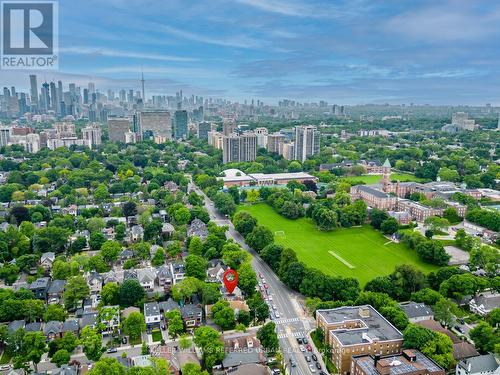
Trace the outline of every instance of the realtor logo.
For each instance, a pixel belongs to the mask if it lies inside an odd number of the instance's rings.
[[[26,2],[1,0],[1,33],[1,69],[57,69],[58,63],[58,40],[57,36],[58,17],[58,4],[54,1],[32,1]]]

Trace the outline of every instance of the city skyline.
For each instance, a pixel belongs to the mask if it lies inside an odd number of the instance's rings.
[[[165,3],[115,0],[102,4],[92,0],[85,2],[60,3],[60,58],[58,71],[36,71],[40,82],[74,82],[81,87],[92,81],[98,90],[131,88],[141,92],[141,77],[144,72],[146,96],[170,94],[180,90],[207,97],[219,97],[237,101],[255,98],[274,105],[284,97],[304,102],[323,100],[348,104],[376,103],[459,104],[478,105],[488,103],[500,106],[499,81],[497,72],[498,54],[495,41],[499,33],[500,5],[486,2],[447,1],[437,4],[425,1],[410,5],[394,2],[374,3],[361,0],[332,4],[327,2],[240,0],[232,2],[216,1],[210,3],[170,1]],[[4,71],[0,75],[5,87],[15,86],[29,93],[29,71]]]

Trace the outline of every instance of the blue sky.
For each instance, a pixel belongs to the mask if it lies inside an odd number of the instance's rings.
[[[140,71],[144,71],[148,94],[171,94],[183,87],[184,92],[239,100],[255,98],[274,103],[283,98],[311,101],[322,99],[341,104],[375,103],[483,104],[489,102],[500,106],[500,3],[496,1],[472,1],[279,0],[205,0],[65,0],[59,2],[60,58],[59,72],[38,73],[47,80],[62,78],[66,84],[70,81],[82,83],[92,80],[99,89],[139,88]],[[5,85],[27,85],[27,73],[3,71],[0,76]]]

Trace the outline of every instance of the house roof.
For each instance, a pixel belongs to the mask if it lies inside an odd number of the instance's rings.
[[[15,320],[17,321],[13,321],[8,324],[8,331],[11,332],[16,332],[18,329],[23,328],[24,328],[26,323],[25,320]]]
[[[46,252],[41,255],[40,262],[42,263],[47,260],[51,262],[53,262],[55,259],[55,253],[53,252]]]
[[[78,331],[79,329],[79,324],[77,320],[73,319],[67,319],[63,324],[62,328],[62,332],[74,331]]]
[[[492,372],[499,368],[499,366],[496,360],[494,355],[490,353],[485,355],[477,356],[465,359],[458,362],[458,366],[464,369],[469,373],[479,373]],[[471,370],[469,372],[468,368],[469,364],[471,366]]]
[[[30,289],[47,289],[49,285],[50,281],[50,278],[46,277],[42,277],[44,278],[39,278],[33,282],[30,286]]]
[[[433,312],[431,308],[429,307],[424,303],[408,302],[404,302],[406,303],[400,303],[399,306],[405,313],[408,317],[408,318],[427,317],[431,317],[433,316]]]
[[[144,304],[144,316],[147,317],[155,316],[160,315],[160,311],[159,304],[156,302],[150,302]]]
[[[154,281],[156,277],[156,274],[153,268],[144,268],[142,269],[137,269],[137,278],[140,283],[149,283]]]
[[[173,298],[169,298],[167,301],[163,301],[159,303],[159,307],[161,311],[166,312],[173,311],[171,310],[179,309],[179,304],[172,299]]]
[[[58,321],[50,321],[46,323],[44,328],[43,331],[44,334],[47,335],[52,333],[57,334],[62,332],[62,323]]]
[[[193,304],[187,304],[182,307],[181,308],[181,313],[183,317],[197,316],[201,314],[202,313],[202,309],[200,307]]]
[[[485,292],[481,293],[473,298],[477,306],[483,305],[483,306],[486,311],[490,311],[500,306],[500,293],[493,292],[491,291],[487,291],[489,292]]]
[[[41,326],[43,325],[39,322],[34,322],[26,324],[24,328],[26,332],[36,332],[41,331]]]
[[[48,291],[49,294],[59,294],[63,292],[66,284],[66,280],[53,280],[51,283],[49,288]]]
[[[96,323],[97,315],[99,315],[95,312],[91,312],[89,313],[84,313],[80,321],[80,327],[83,328],[87,326],[94,326]]]
[[[464,341],[457,343],[453,344],[453,358],[456,360],[477,356],[479,355],[479,352],[477,351],[473,345],[466,341]]]

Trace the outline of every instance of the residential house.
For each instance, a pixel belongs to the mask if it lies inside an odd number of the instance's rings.
[[[399,303],[399,307],[404,311],[408,318],[411,323],[415,323],[419,321],[426,320],[432,320],[434,317],[432,309],[423,303],[409,302]]]
[[[62,208],[61,211],[62,214],[65,215],[77,216],[77,206],[75,205],[70,205],[70,206]]]
[[[485,291],[475,296],[470,300],[469,305],[470,310],[473,312],[483,316],[487,315],[494,309],[500,307],[500,293],[492,291]]]
[[[168,223],[163,223],[161,231],[163,235],[167,236],[171,237],[170,236],[174,234],[175,230],[174,226],[172,224]]]
[[[187,228],[187,236],[190,237],[196,236],[204,240],[207,238],[208,234],[208,230],[207,226],[204,222],[197,218],[195,218]]]
[[[158,303],[159,304],[159,308],[161,313],[164,314],[173,310],[180,310],[180,308],[179,304],[170,297],[167,301],[163,301]]]
[[[8,324],[8,328],[7,328],[9,333],[13,333],[22,328],[24,329],[26,325],[26,324],[25,320],[17,320],[13,321]]]
[[[498,363],[495,358],[494,354],[489,353],[489,354],[477,356],[461,360],[462,361],[457,362],[456,369],[456,375],[495,375],[500,374],[500,368]]]
[[[120,327],[120,306],[105,306],[100,308],[99,312],[97,316],[97,321],[100,329],[103,335],[107,335],[119,331]]]
[[[139,225],[135,225],[131,228],[130,232],[131,238],[132,241],[137,242],[143,240],[144,234],[144,229]]]
[[[98,295],[101,293],[103,284],[103,279],[101,275],[97,272],[91,272],[87,277],[87,283],[89,287],[91,296],[92,295]]]
[[[70,332],[74,334],[76,336],[78,336],[79,332],[79,324],[78,320],[74,319],[67,319],[63,324],[61,329],[62,335],[63,335],[68,332]]]
[[[252,364],[266,364],[266,359],[264,353],[261,349],[259,340],[256,338],[255,333],[246,332],[246,333],[237,332],[223,335],[222,339],[224,343],[225,356],[222,362],[223,369],[227,372],[233,372],[240,366]]]
[[[185,277],[185,266],[184,262],[180,261],[175,261],[171,263],[170,262],[171,272],[173,276],[173,283],[176,284],[183,280]]]
[[[52,370],[51,374],[54,375],[78,375],[79,371],[78,372],[78,367],[75,365],[63,365],[59,368],[55,368],[57,369]]]
[[[147,291],[153,291],[155,285],[156,275],[155,270],[152,268],[145,268],[141,269],[137,269],[137,279],[142,287]]]
[[[202,308],[194,304],[187,304],[181,307],[181,313],[184,323],[187,328],[194,328],[198,326],[202,323]]]
[[[97,312],[84,312],[80,320],[80,327],[82,330],[85,326],[86,327],[96,328],[97,324],[97,316],[98,316]]]
[[[119,255],[118,259],[122,264],[126,262],[128,260],[134,258],[135,254],[131,249],[124,249]]]
[[[45,324],[43,331],[44,334],[50,342],[51,341],[62,337],[62,323],[58,321],[50,321]]]
[[[55,253],[53,252],[46,252],[41,255],[40,262],[40,266],[47,271],[50,271],[55,260]]]
[[[164,289],[169,290],[173,284],[173,277],[170,265],[163,265],[159,267],[156,270],[158,285],[164,288]]]
[[[50,284],[50,278],[48,277],[43,277],[36,280],[30,285],[29,289],[34,293],[35,297],[35,298],[40,299],[46,301],[47,299],[47,295]]]
[[[25,332],[41,332],[42,330],[42,323],[40,322],[34,322],[26,324],[24,328]]]
[[[155,328],[160,326],[161,318],[162,316],[160,311],[159,304],[156,302],[150,302],[144,304],[144,312],[145,322],[148,329]]]
[[[207,273],[207,282],[222,282],[223,280],[223,275],[226,269],[226,268],[221,262],[217,262],[215,266],[208,268]]]
[[[49,304],[58,304],[61,302],[64,289],[66,284],[66,280],[53,280],[50,284],[50,285],[47,292],[47,299]]]

